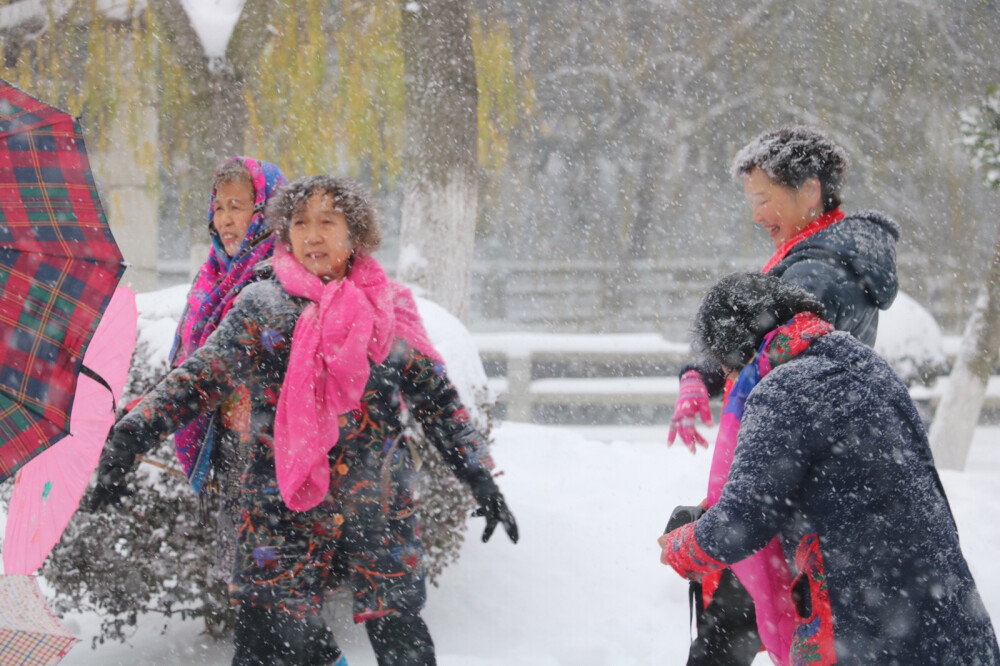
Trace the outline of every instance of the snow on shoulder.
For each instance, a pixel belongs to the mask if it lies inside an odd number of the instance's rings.
[[[206,0],[182,0],[182,4],[191,22],[192,26],[202,43],[206,55],[211,59],[220,59],[224,57],[229,42],[244,6],[246,0],[215,0],[210,2]]]
[[[489,387],[486,374],[475,342],[471,334],[462,322],[438,304],[423,298],[415,297],[419,312],[431,341],[444,360],[449,378],[458,391],[463,405],[468,409],[478,412],[478,406],[485,402],[492,404],[496,399]]]

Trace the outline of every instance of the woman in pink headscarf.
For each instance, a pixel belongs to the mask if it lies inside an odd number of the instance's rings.
[[[120,493],[135,456],[186,423],[239,394],[248,408],[233,417],[232,426],[251,453],[242,477],[242,517],[231,595],[239,603],[234,664],[332,664],[343,657],[321,616],[324,582],[333,570],[345,572],[354,590],[354,619],[365,624],[380,664],[434,664],[434,645],[420,614],[426,596],[414,496],[415,469],[403,430],[403,402],[459,478],[468,485],[487,523],[482,539],[487,540],[499,523],[516,542],[517,525],[491,475],[492,463],[483,436],[472,426],[440,359],[429,342],[409,290],[388,278],[371,253],[381,241],[378,219],[367,192],[351,180],[320,176],[297,180],[280,191],[268,207],[267,217],[277,236],[273,259],[265,267],[267,278],[245,288],[214,335],[116,426],[101,461],[97,494],[112,501]]]
[[[244,156],[228,158],[214,171],[208,209],[207,226],[211,248],[192,285],[176,334],[169,367],[175,368],[205,343],[218,327],[243,289],[262,277],[256,270],[257,263],[272,256],[275,237],[264,216],[266,204],[279,187],[288,182],[282,172],[275,164]],[[239,507],[239,482],[248,452],[231,428],[235,419],[247,409],[243,396],[237,393],[211,411],[202,414],[175,432],[174,443],[179,462],[195,493],[206,495],[211,487],[212,501],[206,504],[217,505],[215,513],[216,550],[214,574],[228,582],[236,546],[236,522],[242,513]],[[138,398],[127,409],[138,403]]]

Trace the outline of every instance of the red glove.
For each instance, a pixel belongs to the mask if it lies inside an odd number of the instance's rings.
[[[673,444],[678,432],[684,444],[688,447],[693,455],[696,451],[696,443],[704,448],[708,448],[708,443],[695,428],[695,415],[700,415],[703,423],[710,427],[713,423],[708,392],[701,375],[697,370],[688,370],[681,377],[679,387],[679,394],[672,419],[668,436],[668,446]]]
[[[726,567],[727,565],[713,558],[705,553],[696,542],[694,532],[697,521],[686,524],[658,538],[658,544],[662,547],[661,562],[670,566],[680,575],[689,580],[697,581],[707,574]]]

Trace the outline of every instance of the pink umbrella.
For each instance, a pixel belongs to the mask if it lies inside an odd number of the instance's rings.
[[[137,315],[134,293],[126,287],[119,287],[114,294],[84,356],[84,366],[108,383],[108,388],[85,373],[79,377],[72,407],[70,433],[18,470],[8,512],[3,552],[4,571],[8,574],[31,574],[39,569],[47,555],[58,541],[79,503],[97,463],[106,438],[115,418],[113,406],[121,396],[135,343]]]
[[[18,575],[2,575],[0,579],[0,664],[15,664],[29,666],[47,666],[58,663],[68,652],[77,639],[62,626],[49,609],[40,591],[34,576]]]

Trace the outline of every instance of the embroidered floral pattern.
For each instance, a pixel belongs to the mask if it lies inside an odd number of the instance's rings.
[[[797,621],[793,637],[791,652],[791,666],[826,666],[836,664],[832,611],[818,535],[814,533],[802,538],[795,556],[796,569],[799,573],[792,587],[793,601],[797,610]]]
[[[283,503],[276,480],[273,441],[273,425],[277,399],[282,390],[291,339],[303,301],[289,297],[276,282],[268,280],[248,287],[215,335],[153,391],[141,405],[141,415],[127,416],[120,425],[145,442],[161,438],[195,416],[233,402],[232,421],[246,427],[235,440],[235,433],[223,427],[220,437],[229,442],[248,437],[249,460],[241,470],[239,541],[230,593],[236,599],[301,615],[318,612],[328,577],[345,578],[353,588],[355,618],[380,617],[393,610],[420,608],[425,598],[421,543],[413,493],[416,473],[403,430],[401,407],[403,402],[461,480],[493,468],[485,440],[469,421],[441,363],[397,339],[384,363],[373,365],[358,409],[338,417],[339,441],[329,452],[330,488],[322,503],[309,511],[294,512]]]

